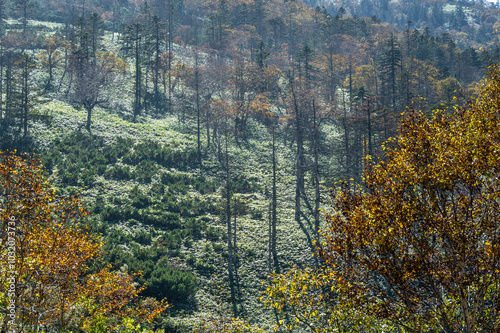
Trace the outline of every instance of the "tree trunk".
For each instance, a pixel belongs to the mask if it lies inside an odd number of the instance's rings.
[[[292,93],[293,97],[296,121],[297,152],[296,155],[296,182],[295,205],[295,220],[300,226],[301,222],[301,196],[304,191],[303,189],[304,185],[303,162],[303,146],[301,114],[298,107],[295,93],[292,86]]]
[[[372,136],[371,117],[371,108],[370,101],[368,98],[367,105],[367,121],[368,141],[368,153],[371,157],[373,155]]]
[[[194,76],[195,80],[196,100],[197,122],[197,144],[198,162],[201,167],[201,126],[200,103],[199,97],[200,83],[199,61],[198,56],[198,51],[196,48],[195,53],[195,71]]]
[[[314,166],[315,188],[315,213],[314,211],[315,221],[314,225],[315,231],[315,235],[317,244],[319,244],[320,213],[319,211],[320,205],[320,197],[319,174],[319,166],[318,137],[318,133],[316,111],[315,102],[313,98],[313,115],[314,147]]]
[[[136,119],[137,115],[139,115],[141,107],[141,83],[142,77],[141,77],[140,54],[141,51],[140,46],[140,34],[139,27],[137,24],[135,28],[136,29],[135,34],[136,34],[135,39],[135,51],[134,49],[135,55],[135,90],[134,113],[134,122]]]
[[[3,120],[4,120],[3,111],[3,71],[4,67],[3,50],[3,46],[0,42],[0,121]]]
[[[272,132],[272,159],[273,169],[272,192],[271,220],[271,251],[273,258],[274,268],[275,272],[279,274],[280,270],[278,258],[277,254],[276,243],[277,229],[276,231],[277,223],[277,201],[276,178],[276,157],[275,132],[275,128],[273,125]]]
[[[156,113],[159,113],[160,106],[159,101],[160,101],[159,94],[159,75],[160,53],[160,30],[159,21],[155,21],[155,56],[154,80],[154,96]]]
[[[11,117],[13,117],[12,112],[12,92],[13,88],[12,79],[12,55],[9,51],[6,58],[7,64],[5,82],[6,97],[5,101],[5,105],[6,121],[9,122],[12,120]]]
[[[229,283],[230,285],[231,300],[233,311],[234,316],[237,316],[237,309],[235,287],[234,278],[233,255],[233,243],[232,245],[233,238],[231,220],[231,189],[230,172],[229,159],[227,145],[227,134],[225,138],[226,172],[226,211],[227,233],[228,262]]]
[[[87,112],[87,115],[86,128],[89,133],[91,130],[91,121],[92,107],[90,106],[84,106]]]
[[[350,158],[349,153],[350,155],[349,148],[349,132],[347,124],[347,114],[345,97],[345,93],[346,92],[342,91],[343,103],[343,114],[342,123],[344,131],[344,140],[345,162],[345,179],[348,180],[350,176]]]
[[[171,0],[169,0],[168,7],[168,39],[167,43],[168,65],[168,93],[169,99],[168,103],[169,107],[169,112],[172,112],[172,90],[171,75],[171,71],[172,65],[171,67],[172,55],[172,31],[173,27],[172,22],[172,7]]]
[[[28,121],[29,99],[28,83],[29,69],[29,65],[27,57],[23,59],[23,75],[22,80],[23,78],[22,97],[22,101],[23,123],[24,127],[23,130],[23,135],[27,137],[28,127]]]
[[[270,203],[268,209],[268,216],[269,220],[268,227],[268,272],[271,273],[273,272],[273,263],[272,244],[272,203]]]
[[[207,151],[210,147],[210,111],[208,110],[206,110],[206,124],[207,142]]]

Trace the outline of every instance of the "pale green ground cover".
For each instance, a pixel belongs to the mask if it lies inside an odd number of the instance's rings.
[[[137,122],[130,122],[120,117],[116,114],[108,110],[96,107],[92,115],[92,133],[104,138],[107,143],[114,141],[117,136],[139,140],[153,140],[169,146],[176,149],[185,149],[189,146],[194,147],[194,138],[174,130],[179,127],[175,117],[169,116],[159,119],[140,117]],[[36,139],[38,144],[43,147],[47,147],[47,143],[42,140],[52,140],[56,137],[80,130],[85,131],[83,127],[86,121],[87,115],[86,111],[82,108],[76,109],[67,103],[53,99],[51,102],[36,106],[35,112],[49,115],[52,118],[51,125],[40,123],[34,123],[30,131]]]
[[[241,293],[242,314],[251,322],[269,328],[274,322],[273,312],[263,307],[259,300],[268,272],[268,211],[271,187],[271,151],[269,134],[263,126],[253,123],[254,133],[248,143],[236,144],[232,141],[229,147],[230,161],[233,176],[243,175],[255,185],[256,192],[236,195],[246,201],[248,213],[237,217],[237,250],[239,261],[238,274]],[[195,168],[182,172],[171,168],[169,172],[195,175],[203,174],[210,179],[215,179],[220,185],[216,193],[202,195],[195,191],[189,191],[178,198],[193,200],[198,197],[215,202],[220,208],[220,215],[206,214],[208,224],[220,233],[219,241],[210,241],[203,238],[181,247],[182,258],[172,257],[167,259],[172,263],[193,271],[196,275],[199,285],[195,298],[198,310],[192,314],[178,315],[170,320],[179,324],[191,326],[201,318],[206,318],[210,312],[219,311],[218,293],[228,293],[224,235],[226,231],[223,208],[224,174],[216,157],[215,147],[205,154],[205,172]],[[280,140],[277,147],[278,171],[278,254],[282,269],[296,265],[313,265],[311,251],[305,236],[294,220],[294,152]],[[105,109],[97,108],[93,114],[92,134],[103,138],[106,144],[112,144],[118,136],[132,138],[137,142],[148,140],[156,141],[175,149],[184,150],[196,147],[195,135],[186,133],[187,125],[179,124],[174,115],[159,119],[143,117],[136,123],[128,121]],[[80,127],[85,121],[86,113],[82,110],[77,110],[65,102],[54,100],[38,107],[38,112],[51,115],[51,126],[41,122],[32,122],[31,131],[37,146],[43,150],[49,148],[54,140],[77,131],[86,131]],[[98,205],[97,197],[126,199],[132,188],[137,185],[145,194],[158,179],[154,176],[150,184],[143,184],[134,180],[111,180],[98,175],[91,186],[81,192],[90,207]],[[151,233],[153,242],[162,232],[151,226],[135,222],[124,221],[113,227],[129,235],[145,232]],[[208,276],[205,270],[198,272],[197,267],[208,267],[213,268]],[[185,259],[191,256],[196,260],[194,265],[187,264]],[[230,306],[224,304],[224,313],[230,316]],[[312,186],[308,183],[309,197],[313,199]],[[303,208],[310,221],[314,220],[309,211]],[[159,166],[157,174],[168,169]],[[128,244],[120,244],[124,248],[129,249]]]
[[[191,188],[184,194],[179,193],[176,200],[205,200],[216,203],[218,212],[203,215],[209,227],[219,235],[218,240],[210,240],[205,237],[195,240],[183,239],[179,253],[165,257],[170,265],[194,272],[198,281],[198,289],[194,297],[196,308],[194,312],[172,310],[169,322],[192,331],[192,327],[204,319],[229,317],[231,313],[230,305],[225,301],[229,292],[227,271],[223,192],[225,177],[221,162],[217,160],[217,152],[214,143],[207,152],[205,132],[202,139],[204,153],[203,170],[194,166],[182,171],[157,165],[157,170],[150,183],[145,183],[135,180],[115,180],[97,175],[90,186],[80,191],[85,201],[90,208],[105,204],[111,207],[121,207],[115,202],[128,201],[130,191],[136,186],[144,193],[149,193],[155,184],[160,184],[159,176],[162,171],[195,176],[204,175],[208,180],[217,182],[218,188],[214,193],[202,194]],[[264,288],[268,272],[268,238],[269,208],[271,188],[271,139],[268,129],[252,120],[249,125],[251,136],[246,142],[237,143],[230,140],[229,151],[232,177],[242,176],[252,184],[253,192],[234,195],[245,202],[247,213],[237,217],[237,230],[238,278],[241,315],[257,326],[268,329],[276,322],[272,311],[264,308],[259,299]],[[131,60],[125,82],[113,91],[111,105],[118,106],[119,112],[97,107],[92,114],[92,135],[103,139],[106,145],[113,144],[117,137],[134,139],[136,143],[148,140],[158,142],[175,150],[184,151],[197,148],[193,122],[179,123],[177,116],[169,114],[161,118],[140,115],[135,123],[131,121],[132,87]],[[278,179],[277,185],[278,203],[277,249],[282,271],[294,265],[314,265],[311,250],[304,233],[294,220],[294,164],[295,158],[294,147],[278,138],[277,145]],[[36,146],[43,155],[57,139],[76,132],[86,133],[83,126],[87,116],[85,110],[74,107],[66,101],[54,99],[34,107],[33,113],[48,115],[50,122],[32,122],[29,127]],[[121,233],[123,241],[116,245],[129,251],[133,243],[145,247],[151,246],[165,231],[136,221],[123,221],[111,227]],[[321,163],[324,174],[338,174],[340,164],[335,156],[321,155]],[[334,124],[324,127],[326,143],[333,146],[338,145],[340,134]],[[311,173],[306,173],[306,189],[310,203],[314,207],[314,192]],[[190,50],[177,47],[177,62],[191,63]],[[312,238],[313,211],[304,205],[303,209],[307,218],[304,223]],[[119,50],[116,33],[112,43],[110,33],[106,33],[104,42],[110,49]],[[151,241],[147,244],[140,244],[132,239],[140,233],[149,234]],[[54,30],[62,27],[57,24],[38,22],[29,22],[35,25],[44,25]],[[46,74],[38,67],[37,79],[42,81]],[[62,68],[57,68],[54,76],[57,81],[62,74]],[[100,221],[100,215],[96,213],[92,219]],[[79,187],[70,187],[71,192],[79,191]],[[154,206],[146,209],[154,212]],[[62,85],[61,92],[68,88]],[[55,98],[57,93],[48,93]],[[116,165],[123,165],[119,159]],[[328,188],[332,184],[324,183]],[[327,192],[322,189],[325,198]],[[56,183],[59,176],[55,174]]]

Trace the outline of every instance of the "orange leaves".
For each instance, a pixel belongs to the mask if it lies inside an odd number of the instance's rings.
[[[16,322],[23,331],[37,330],[39,325],[61,330],[92,325],[96,317],[103,318],[108,315],[109,327],[114,327],[127,316],[138,323],[151,320],[165,310],[167,304],[149,301],[147,306],[139,304],[137,296],[141,289],[136,289],[132,281],[133,277],[125,273],[110,272],[109,267],[90,275],[88,273],[92,262],[99,259],[102,243],[96,236],[92,235],[84,225],[84,219],[88,214],[82,206],[78,198],[59,196],[47,180],[42,166],[38,160],[28,155],[17,156],[10,152],[0,153],[0,220],[2,224],[0,250],[0,267],[9,269],[0,269],[0,303],[13,302],[16,307]],[[6,298],[8,288],[13,284],[16,290]],[[5,330],[6,326],[1,326],[0,330]]]
[[[230,118],[234,115],[233,107],[232,105],[221,100],[213,100],[210,106],[212,113],[215,118]]]
[[[257,115],[262,118],[272,118],[273,114],[270,112],[271,106],[270,102],[265,94],[258,94],[254,100],[250,102],[249,108],[251,113],[252,114]]]
[[[118,72],[125,73],[127,69],[127,63],[122,59],[112,52],[108,51],[97,51],[96,55],[101,67],[111,72]]]
[[[57,50],[62,45],[62,41],[60,40],[59,36],[50,36],[45,38],[44,42],[45,44],[45,50],[43,50],[36,56],[41,60],[43,65],[47,67],[54,66],[63,59],[62,53]]]
[[[143,288],[136,289],[133,283],[133,277],[125,272],[110,271],[110,267],[107,267],[96,273],[89,275],[85,281],[85,285],[79,296],[81,304],[85,310],[81,316],[81,328],[85,330],[91,328],[96,318],[110,318],[110,328],[116,328],[121,322],[121,318],[134,318],[141,322],[150,322],[166,310],[170,306],[165,301],[159,302],[153,299],[141,300],[137,297]],[[131,302],[136,303],[136,306],[130,306]]]

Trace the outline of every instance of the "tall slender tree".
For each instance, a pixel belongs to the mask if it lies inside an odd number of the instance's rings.
[[[379,72],[381,76],[382,92],[386,100],[385,104],[392,109],[393,113],[399,111],[397,103],[397,82],[398,74],[400,73],[402,56],[399,44],[395,36],[391,35],[389,39],[384,44],[381,51],[379,64],[380,68]]]
[[[162,100],[162,96],[160,92],[159,86],[160,78],[160,63],[162,54],[161,49],[163,42],[163,33],[164,23],[160,21],[160,17],[155,15],[152,19],[150,30],[151,30],[151,41],[153,44],[152,48],[154,53],[153,58],[153,103],[157,114],[162,108],[160,104]],[[170,61],[170,55],[169,57],[169,63]]]
[[[233,235],[231,208],[232,191],[231,186],[231,173],[228,150],[228,134],[226,131],[225,140],[225,155],[226,187],[225,191],[226,197],[226,213],[227,235],[227,242],[228,258],[227,256],[228,268],[229,280],[231,297],[231,301],[234,317],[238,314],[236,298],[234,256]]]
[[[279,274],[280,272],[280,267],[277,252],[277,200],[277,167],[276,144],[276,130],[277,124],[271,124],[272,138],[272,198],[271,205],[270,242],[270,251],[272,256],[272,260],[275,272]]]
[[[15,7],[17,12],[21,19],[22,25],[22,31],[23,35],[26,35],[27,31],[27,26],[28,20],[34,8],[35,3],[31,0],[15,0]]]
[[[35,66],[35,62],[33,58],[25,53],[19,54],[15,63],[18,69],[18,78],[20,87],[20,108],[20,129],[22,125],[23,134],[25,137],[28,133],[28,122],[29,112],[32,106],[30,95],[33,89],[30,84],[30,78],[32,74],[33,70]]]
[[[126,53],[129,56],[133,57],[134,61],[134,91],[133,114],[135,120],[140,113],[142,108],[143,88],[143,64],[145,60],[145,53],[149,51],[150,45],[147,30],[143,24],[136,22],[126,26],[122,39],[122,48]]]

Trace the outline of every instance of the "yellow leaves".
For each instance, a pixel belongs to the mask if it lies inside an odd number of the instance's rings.
[[[0,152],[0,188],[10,195],[9,199],[0,211],[0,216],[5,228],[9,217],[13,216],[17,217],[15,247],[23,250],[15,255],[14,270],[19,284],[25,286],[17,291],[17,303],[20,308],[28,308],[32,310],[24,314],[23,321],[26,325],[42,322],[62,330],[66,327],[60,327],[61,318],[76,325],[79,321],[74,318],[74,309],[88,308],[88,313],[79,319],[81,325],[87,325],[104,316],[116,319],[128,315],[138,322],[151,320],[156,317],[168,307],[167,303],[150,302],[143,305],[137,297],[139,290],[133,284],[133,276],[110,271],[108,267],[91,275],[87,274],[91,262],[99,257],[102,244],[97,236],[93,236],[87,229],[79,226],[87,214],[77,197],[59,197],[45,177],[43,168],[38,160],[30,156],[16,156],[9,152],[5,153]],[[0,271],[0,294],[6,290],[8,276],[5,271]],[[7,236],[5,233],[0,244],[0,253],[5,253]],[[0,256],[0,267],[8,267],[7,256]],[[126,311],[115,312],[126,308]]]
[[[112,52],[108,51],[99,51],[95,54],[99,62],[100,66],[101,66],[109,71],[116,72],[121,72],[125,73],[127,69],[127,63],[122,59]]]
[[[339,266],[338,291],[346,293],[351,301],[365,300],[365,305],[360,301],[360,308],[379,302],[383,304],[389,297],[374,281],[378,277],[383,278],[401,297],[391,296],[391,312],[381,307],[377,315],[383,318],[396,318],[404,321],[410,316],[416,316],[415,320],[433,320],[433,325],[442,320],[439,313],[460,313],[456,285],[466,285],[471,297],[480,297],[491,301],[497,296],[493,294],[479,295],[480,283],[487,284],[500,278],[500,264],[496,261],[500,254],[500,243],[496,221],[500,220],[500,183],[495,175],[500,167],[500,140],[497,134],[500,127],[500,100],[500,72],[495,66],[490,74],[490,79],[483,84],[477,100],[470,103],[468,108],[454,110],[449,113],[437,111],[431,120],[421,112],[410,111],[403,116],[400,134],[385,150],[386,158],[368,169],[364,179],[367,190],[363,192],[353,190],[349,183],[343,184],[338,193],[332,193],[336,212],[329,215],[323,232],[322,257],[327,263],[349,263]],[[457,82],[452,81],[440,82],[442,90],[452,101]],[[434,283],[441,292],[437,294],[428,293],[426,280]],[[440,309],[440,299],[444,294],[447,299],[446,309]],[[463,317],[455,330],[462,330]]]
[[[269,111],[271,109],[271,105],[266,95],[264,94],[258,94],[255,99],[251,101],[249,107],[251,111],[251,114],[259,114],[263,117],[268,117],[272,116]]]

